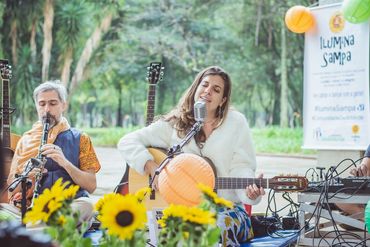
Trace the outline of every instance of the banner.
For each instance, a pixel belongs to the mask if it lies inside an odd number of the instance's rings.
[[[305,34],[304,67],[304,101],[303,109],[304,141],[303,148],[312,149],[341,150],[364,150],[370,144],[369,121],[370,116],[369,103],[369,22],[354,24],[347,22],[343,17],[340,11],[341,3],[322,7],[312,8],[311,11],[315,19],[315,27]]]

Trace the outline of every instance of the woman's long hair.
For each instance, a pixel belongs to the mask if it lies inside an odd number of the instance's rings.
[[[228,74],[221,68],[217,66],[211,66],[198,73],[191,86],[186,90],[184,94],[181,98],[176,108],[164,116],[165,121],[170,122],[172,126],[176,129],[179,137],[184,137],[195,123],[194,115],[194,111],[193,107],[195,102],[194,100],[194,96],[199,85],[204,77],[211,75],[218,75],[223,79],[224,83],[224,88],[223,97],[226,97],[226,100],[224,104],[216,110],[216,117],[219,118],[219,122],[218,126],[220,126],[226,117],[229,109],[231,93],[231,80]],[[195,137],[196,142],[199,146],[200,141],[205,141],[205,134],[202,129]]]

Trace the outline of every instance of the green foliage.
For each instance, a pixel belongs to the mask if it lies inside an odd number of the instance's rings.
[[[68,116],[73,125],[95,127],[123,126],[124,116],[129,116],[132,121],[128,124],[137,125],[144,123],[147,98],[146,66],[152,61],[162,61],[165,67],[165,79],[157,85],[156,114],[166,113],[174,106],[199,70],[211,65],[219,65],[229,72],[233,81],[233,102],[237,109],[246,115],[252,127],[279,124],[280,94],[281,26],[285,12],[292,5],[303,5],[308,6],[316,1],[309,0],[257,1],[236,0],[232,1],[217,0],[157,1],[115,0],[93,1],[67,0],[69,1],[54,1],[54,21],[51,35],[52,39],[51,56],[49,67],[49,79],[58,79],[62,77],[67,86],[77,71],[82,72],[82,81],[78,81],[71,91]],[[0,13],[2,17],[0,23],[0,55],[10,59],[16,71],[11,88],[12,95],[11,104],[19,109],[12,120],[13,124],[23,125],[32,123],[32,90],[40,81],[44,55],[42,53],[45,35],[43,30],[45,1],[38,0],[30,1],[12,0],[0,5]],[[294,113],[301,114],[303,101],[302,90],[303,36],[287,32],[287,36],[288,106],[289,121],[293,127],[301,126],[301,120],[294,122]],[[82,54],[89,38],[94,43],[93,34],[97,29],[104,33],[98,47],[94,48],[89,58]],[[111,14],[113,18],[106,33],[100,29],[102,20]],[[77,70],[77,62],[86,59],[86,64],[81,71]]]
[[[259,128],[252,128],[252,136],[255,148],[257,153],[287,154],[314,154],[316,151],[308,150],[304,150],[300,147],[303,145],[303,128],[283,128],[272,126],[273,127]],[[130,128],[87,128],[83,129],[92,139],[94,146],[104,146],[115,147],[121,137],[139,128],[140,127],[132,127]]]
[[[91,137],[92,141],[95,146],[108,146],[115,147],[121,137],[133,131],[139,127],[134,127],[136,128],[87,128],[81,129],[85,132]]]
[[[303,128],[281,128],[273,126],[272,127],[262,128],[253,128],[252,131],[254,145],[257,153],[263,153],[286,154],[314,154],[315,152],[311,150],[304,150],[300,147],[303,145]]]
[[[22,134],[29,130],[31,129],[32,125],[28,124],[30,125],[25,125],[12,127],[11,132],[18,135],[24,135]]]

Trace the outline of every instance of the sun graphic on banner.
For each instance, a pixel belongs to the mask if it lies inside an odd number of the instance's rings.
[[[360,129],[359,125],[355,124],[353,125],[352,126],[352,133],[356,135],[356,133],[357,135]]]
[[[330,29],[333,33],[337,33],[342,31],[344,27],[345,23],[345,20],[342,14],[342,12],[338,11],[339,12],[335,12],[331,17],[329,21],[329,25]]]

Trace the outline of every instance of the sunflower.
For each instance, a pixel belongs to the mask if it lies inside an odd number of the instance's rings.
[[[194,207],[189,207],[191,208],[188,208],[186,216],[184,219],[187,221],[197,224],[204,225],[214,225],[216,222],[216,217],[215,213],[209,211]]]
[[[71,200],[75,197],[78,190],[79,190],[79,186],[77,185],[72,185],[67,188],[68,189],[63,190],[62,194],[63,198],[67,200]]]
[[[158,224],[162,227],[166,227],[166,226],[170,220],[176,220],[176,218],[180,219],[184,222],[188,222],[197,224],[202,225],[207,225],[209,224],[214,225],[216,221],[216,217],[215,213],[195,207],[188,207],[181,205],[171,205],[163,211],[163,216],[159,221],[158,219]]]
[[[62,178],[59,178],[50,189],[45,189],[41,195],[37,198],[35,198],[34,203],[32,210],[27,212],[23,221],[26,223],[32,222],[30,223],[34,224],[39,221],[44,221],[42,222],[48,223],[50,216],[59,209],[63,206],[63,201],[66,199],[73,198],[75,195],[79,187],[77,186],[70,186],[70,188],[65,191],[65,187],[70,183],[68,182],[63,183]]]
[[[141,189],[135,193],[135,195],[140,202],[144,200],[145,196],[150,195],[150,194],[152,190],[150,187],[145,187]]]
[[[162,218],[158,220],[158,224],[163,228],[167,226],[165,225],[168,225],[168,221],[171,219],[177,218],[182,219],[185,217],[187,209],[187,207],[183,205],[177,205],[171,204],[171,205],[163,210],[163,214]]]
[[[67,188],[67,187],[70,183],[69,181],[63,182],[62,178],[59,178],[54,184],[51,189],[51,193],[57,198],[63,199],[65,200],[69,200],[74,198],[76,194],[79,189],[79,186],[77,185],[72,185]]]
[[[53,195],[49,189],[46,189],[39,197],[34,200],[34,205],[32,209],[32,210],[27,212],[24,219],[23,218],[24,223],[29,223],[30,221],[33,225],[34,224],[39,221],[42,221],[46,223],[48,222],[50,216],[57,210],[62,206],[62,203]]]
[[[70,182],[66,181],[68,182],[63,183],[63,182],[62,178],[59,178],[54,184],[51,188],[50,190],[52,194],[59,198],[60,197],[62,197],[63,193],[63,192],[65,188]]]
[[[200,183],[199,185],[198,183],[198,187],[207,199],[209,200],[217,206],[231,208],[233,208],[233,204],[232,202],[220,197],[209,187],[205,185]]]
[[[95,205],[95,210],[99,212],[100,212],[107,201],[113,201],[119,198],[124,197],[120,194],[114,193],[108,193],[110,194],[106,194],[101,198],[99,199]]]
[[[64,215],[60,215],[57,220],[57,224],[61,226],[63,226],[66,222],[67,221],[65,216]]]
[[[113,235],[117,235],[121,240],[131,239],[136,231],[140,229],[143,229],[147,220],[146,217],[146,209],[144,205],[138,202],[136,197],[132,195],[128,195],[106,200],[104,204],[101,210],[101,215],[97,216],[101,222],[103,227],[107,229],[109,234]]]

